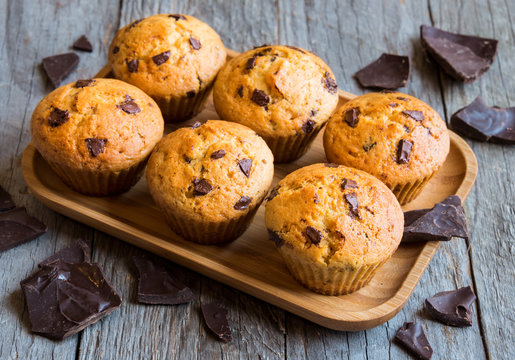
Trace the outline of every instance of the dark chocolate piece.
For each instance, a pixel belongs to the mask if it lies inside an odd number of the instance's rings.
[[[189,41],[191,45],[194,50],[199,50],[201,48],[201,44],[200,41],[190,36]]]
[[[81,37],[76,40],[73,44],[73,48],[75,49],[84,51],[88,52],[92,52],[93,51],[93,47],[91,43],[87,37],[85,36],[87,35],[82,35]]]
[[[459,327],[472,326],[472,305],[476,299],[476,297],[469,285],[456,290],[437,293],[433,297],[426,299],[425,304],[427,310],[431,317],[447,325]]]
[[[161,65],[167,61],[170,57],[170,51],[166,51],[152,57],[153,62],[157,65]]]
[[[133,257],[133,261],[138,271],[138,291],[137,298],[139,303],[156,304],[165,304],[172,305],[185,303],[193,301],[195,297],[192,291],[186,286],[174,279],[172,270],[162,260],[146,255],[137,255]]]
[[[190,99],[195,97],[196,93],[193,89],[192,91],[188,91],[186,94],[189,99],[190,97]]]
[[[128,114],[136,114],[140,112],[141,110],[140,108],[134,100],[130,96],[126,95],[125,97],[125,101],[121,104],[116,106],[123,111]]]
[[[225,150],[224,149],[220,149],[220,150],[215,151],[210,155],[211,159],[218,159],[223,158],[226,154]]]
[[[353,108],[346,111],[344,116],[344,120],[351,128],[355,128],[359,120],[358,118],[360,114],[360,110],[357,106]]]
[[[221,302],[216,301],[206,304],[201,304],[202,313],[208,327],[222,342],[227,343],[232,341],[232,333],[227,319],[228,313],[227,309],[224,308]]]
[[[334,78],[332,78],[330,73],[329,72],[325,72],[323,79],[322,77],[322,82],[325,87],[329,93],[334,94],[338,93],[337,92],[337,84]]]
[[[324,163],[324,166],[330,168],[338,168],[339,166],[338,164],[332,163]]]
[[[67,77],[77,66],[79,62],[79,57],[74,53],[65,53],[48,57],[47,57],[42,60],[42,66],[50,81],[54,87],[57,88],[63,79]]]
[[[424,116],[423,112],[414,110],[405,110],[401,113],[415,120],[416,121],[421,122],[424,120]]]
[[[279,234],[271,230],[268,230],[269,238],[272,242],[273,241],[278,248],[284,245],[284,241],[280,236]]]
[[[305,232],[306,237],[310,240],[310,242],[314,244],[314,245],[318,245],[323,237],[323,233],[311,226],[307,226]]]
[[[118,53],[120,49],[119,46],[115,46],[112,51],[113,55],[114,54]]]
[[[368,153],[370,150],[376,146],[376,142],[370,142],[363,145],[363,150]]]
[[[289,48],[300,52],[304,54],[307,54],[305,53],[307,52],[302,49],[294,46],[286,45],[285,46]]]
[[[77,80],[75,84],[74,85],[75,88],[82,88],[87,87],[95,83],[95,80],[93,79],[88,79],[84,80]]]
[[[411,60],[409,56],[403,56],[383,53],[379,58],[357,72],[354,75],[361,85],[366,88],[372,88],[395,89],[406,86],[411,70]]]
[[[341,184],[341,186],[342,190],[351,189],[357,189],[358,187],[358,186],[357,182],[351,179],[344,178]]]
[[[407,101],[410,99],[403,97],[396,97],[396,99],[403,101]]]
[[[462,134],[470,138],[481,141],[485,141],[493,143],[508,144],[515,144],[515,107],[507,108],[502,108],[494,106],[490,107],[483,102],[482,98],[478,96],[472,103],[453,114],[450,121],[453,129]]]
[[[49,125],[52,127],[56,127],[61,125],[65,123],[69,120],[69,111],[67,110],[62,110],[57,108],[53,108],[53,109],[49,116],[48,121]]]
[[[395,340],[401,344],[415,355],[420,359],[427,360],[431,359],[433,351],[429,343],[422,327],[419,323],[405,322],[401,328],[400,327],[395,336]]]
[[[137,59],[133,59],[129,60],[127,59],[125,60],[126,62],[127,68],[130,73],[133,73],[138,71],[139,64],[139,60]]]
[[[473,36],[463,35],[444,31],[431,26],[422,25],[420,29],[421,42],[423,47],[429,54],[447,74],[456,79],[468,83],[473,82],[489,69],[494,60],[496,53],[498,40],[485,38]]]
[[[130,29],[134,27],[144,19],[138,19],[134,21],[129,25],[128,29]]]
[[[428,208],[430,209],[421,209],[404,212],[404,226],[406,227],[410,225],[416,220],[420,218],[421,216],[426,214],[432,210],[432,208]],[[449,205],[453,205],[457,207],[461,206],[461,200],[459,196],[455,195],[451,195],[442,201],[441,203]]]
[[[245,158],[247,159],[242,159],[238,161],[238,164],[240,169],[247,178],[250,176],[252,164],[252,159],[251,159]]]
[[[349,206],[350,216],[354,218],[360,218],[359,209],[359,204],[357,196],[355,192],[350,192],[352,193],[348,193],[344,194],[344,198],[348,204]]]
[[[193,179],[194,189],[194,195],[197,196],[202,196],[207,194],[214,189],[213,188],[213,187],[206,179],[198,180],[198,178]]]
[[[250,70],[253,69],[256,64],[256,62],[257,56],[255,55],[251,57],[247,60],[245,67],[246,70]]]
[[[253,92],[251,99],[254,102],[258,105],[261,106],[265,107],[269,104],[271,100],[269,96],[263,91],[258,89],[255,89]]]
[[[46,232],[47,228],[43,223],[27,214],[25,208],[16,208],[12,210],[0,213],[0,253],[32,240],[38,237]]]
[[[270,201],[278,195],[278,190],[279,190],[281,186],[279,185],[278,185],[272,189],[266,199],[268,201]]]
[[[180,14],[169,14],[168,17],[174,18],[176,21],[181,20],[187,20],[187,19],[184,15]]]
[[[190,158],[186,155],[184,153],[183,158],[184,159],[186,163],[190,163],[191,162],[191,158]]]
[[[243,96],[244,87],[242,86],[240,86],[237,91],[237,92],[240,97],[244,97]]]
[[[85,139],[88,150],[89,150],[92,157],[97,157],[99,154],[103,153],[106,142],[107,144],[107,139],[90,138],[86,138],[88,139]]]
[[[8,192],[6,192],[1,186],[0,189],[0,212],[2,212],[13,209],[15,205],[10,196]]]
[[[401,139],[398,144],[397,151],[397,158],[396,160],[398,164],[406,164],[409,162],[409,158],[411,153],[411,151],[413,144],[410,140]]]
[[[72,264],[76,264],[86,262],[91,262],[90,255],[91,251],[89,247],[83,240],[79,239],[66,248],[63,248],[53,255],[52,255],[38,264],[39,269],[49,265],[60,260],[67,263]]]
[[[244,210],[248,208],[252,200],[252,199],[246,196],[242,196],[236,203],[234,206],[234,209],[237,210]]]
[[[317,123],[313,120],[309,119],[302,124],[301,128],[306,134],[312,132],[316,124]]]

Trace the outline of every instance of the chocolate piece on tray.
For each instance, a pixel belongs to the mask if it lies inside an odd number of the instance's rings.
[[[93,51],[93,47],[91,43],[87,37],[85,36],[87,35],[82,35],[81,37],[76,40],[73,44],[73,48],[75,49],[84,51],[88,52],[92,52]]]
[[[412,223],[423,215],[427,213],[433,209],[419,209],[417,210],[413,210],[405,212],[404,213],[404,225],[405,227],[412,224]],[[461,200],[459,196],[455,195],[451,195],[442,201],[441,203],[449,205],[460,206],[461,206]]]
[[[401,328],[400,327],[395,336],[395,340],[401,344],[415,355],[420,359],[427,360],[431,359],[433,351],[429,343],[422,327],[419,323],[405,322]]]
[[[378,59],[357,72],[354,75],[361,85],[366,88],[395,89],[406,86],[411,70],[411,61],[409,56],[402,56],[383,53]]]
[[[468,83],[472,82],[478,78],[488,70],[495,58],[498,40],[490,39],[473,36],[457,34],[441,30],[431,26],[422,25],[420,29],[421,42],[423,47],[445,72],[452,77],[463,82]]]
[[[77,66],[79,62],[79,57],[74,53],[65,53],[48,57],[47,57],[42,60],[42,66],[50,81],[54,87],[57,88],[63,79],[67,77]]]
[[[508,108],[490,107],[485,104],[479,95],[472,103],[453,114],[450,121],[452,128],[463,135],[476,140],[494,143],[511,144],[515,144],[515,107]]]
[[[46,232],[47,228],[43,223],[27,214],[25,208],[17,208],[13,210],[0,213],[0,252],[2,252],[32,240],[38,237]]]
[[[138,293],[137,298],[139,303],[158,304],[165,304],[172,305],[186,303],[194,300],[195,296],[189,288],[174,279],[171,269],[162,261],[151,257],[147,255],[138,255],[133,257],[133,261],[139,273],[138,288]]]
[[[1,186],[0,189],[0,212],[1,212],[13,209],[15,205],[10,196],[8,192],[6,192]]]
[[[228,311],[223,306],[221,302],[216,301],[211,303],[201,305],[201,309],[205,320],[208,327],[222,342],[226,343],[232,341],[232,333],[227,319]]]
[[[456,290],[437,293],[432,297],[425,300],[426,308],[431,317],[447,325],[455,326],[459,327],[472,326],[472,305],[476,299],[476,297],[469,285]]]

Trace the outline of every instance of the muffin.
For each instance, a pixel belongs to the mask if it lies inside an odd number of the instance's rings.
[[[166,122],[180,122],[192,117],[200,111],[212,87],[213,82],[218,72],[225,62],[226,50],[218,34],[207,24],[191,16],[176,14],[160,14],[137,20],[119,30],[112,41],[108,56],[115,77],[139,87],[154,99],[160,107]]]
[[[285,177],[271,193],[266,204],[265,219],[270,238],[276,245],[293,277],[306,287],[316,292],[328,295],[342,295],[356,291],[368,283],[380,267],[390,258],[397,248],[402,238],[404,221],[402,210],[393,193],[378,179],[360,170],[334,164],[314,164],[295,171]]]
[[[69,186],[76,191],[84,194],[101,196],[124,192],[137,182],[141,175],[149,155],[163,134],[164,122],[160,111],[156,103],[140,89],[118,80],[110,79],[91,79],[78,81],[58,88],[42,99],[33,112],[31,123],[32,140],[38,151],[60,178]]]
[[[338,101],[337,86],[332,71],[322,60],[313,54],[300,48],[285,46],[264,46],[246,52],[232,59],[220,72],[214,85],[213,96],[216,110],[222,119],[243,124],[251,128],[264,138],[274,154],[275,161],[279,163],[292,161],[302,156],[337,106]]]
[[[210,120],[203,124],[195,123],[192,127],[179,129],[167,135],[157,146],[149,160],[146,176],[151,195],[163,213],[167,222],[173,231],[189,240],[204,244],[214,244],[233,240],[245,231],[265,196],[272,182],[274,170],[272,153],[262,138],[250,129],[242,125],[223,121]]]
[[[383,181],[394,193],[402,205],[414,199],[443,164],[449,151],[450,141],[446,125],[435,110],[422,101],[412,96],[396,92],[370,93],[357,97],[341,106],[329,120],[324,136],[324,146],[327,158],[331,162],[345,165],[366,171]]]

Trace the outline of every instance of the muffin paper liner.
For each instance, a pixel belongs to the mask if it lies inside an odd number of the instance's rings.
[[[436,171],[431,174],[431,175],[411,183],[398,183],[393,185],[387,184],[387,185],[392,191],[397,198],[400,204],[404,205],[413,200],[418,196],[423,188],[432,178],[436,173]]]
[[[213,82],[190,98],[186,96],[178,98],[163,98],[155,97],[153,98],[156,102],[161,110],[165,123],[175,123],[185,121],[195,116],[201,111],[212,88],[213,84]]]
[[[270,148],[274,156],[274,163],[285,163],[293,161],[301,157],[309,148],[311,144],[323,126],[314,129],[309,133],[300,132],[293,136],[287,137],[263,137]]]

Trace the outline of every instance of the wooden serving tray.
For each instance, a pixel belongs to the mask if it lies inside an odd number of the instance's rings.
[[[36,198],[49,207],[58,212],[217,280],[323,326],[338,330],[362,330],[377,326],[390,319],[397,314],[407,301],[436,251],[439,243],[402,244],[387,263],[381,268],[369,284],[355,293],[339,297],[321,295],[306,289],[292,278],[275,247],[268,237],[264,222],[264,205],[260,209],[248,230],[237,240],[229,244],[218,246],[201,245],[186,241],[171,231],[151,198],[144,178],[127,193],[110,197],[92,197],[79,194],[66,186],[50,168],[31,142],[24,152],[22,162],[23,173],[28,186]],[[428,208],[452,194],[458,194],[464,201],[475,182],[477,171],[477,161],[470,147],[457,135],[449,130],[451,140],[450,153],[441,169],[414,201],[403,207],[404,210]],[[326,162],[322,139],[323,130],[315,140],[310,150],[300,159],[292,163],[275,165],[274,185],[287,174],[300,167],[313,163]],[[218,118],[210,96],[207,106],[199,116],[189,122]],[[340,91],[340,106],[355,95]],[[108,76],[110,69],[106,66],[96,77]],[[178,127],[167,125],[167,133]]]

